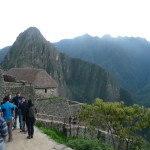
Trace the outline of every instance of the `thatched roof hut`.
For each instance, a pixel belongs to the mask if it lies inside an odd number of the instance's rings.
[[[16,80],[23,80],[27,82],[27,83],[32,85],[36,88],[42,89],[51,88],[57,88],[58,86],[58,85],[54,79],[52,79],[52,78],[46,71],[42,69],[26,68],[14,68],[10,69],[7,73],[9,75],[16,77]]]

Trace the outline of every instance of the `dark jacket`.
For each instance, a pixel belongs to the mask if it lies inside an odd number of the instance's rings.
[[[13,102],[15,106],[16,105],[19,110],[21,105],[22,99],[22,97],[20,95],[19,97],[17,96],[12,99],[12,104]]]
[[[26,118],[34,118],[35,120],[35,113],[37,113],[37,111],[33,104],[27,104],[27,105],[26,109],[27,107],[26,112]]]
[[[23,102],[20,107],[22,115],[25,116],[26,115],[27,107],[27,103],[25,102]]]

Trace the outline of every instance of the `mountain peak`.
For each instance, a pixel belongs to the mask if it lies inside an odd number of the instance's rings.
[[[112,38],[111,35],[107,34],[106,34],[101,37],[104,39],[108,39]]]
[[[93,37],[87,33],[85,34],[84,34],[78,37],[73,38],[75,39],[79,39],[84,40],[91,39]]]
[[[23,32],[24,33],[36,34],[38,34],[36,33],[41,34],[40,30],[38,28],[34,27],[30,27]]]
[[[30,27],[27,29],[25,30],[38,30],[39,32],[39,29],[35,27]]]
[[[23,41],[21,40],[25,41],[34,40],[39,40],[37,41],[41,40],[39,41],[43,40],[41,41],[46,40],[43,36],[38,28],[34,27],[30,27],[23,32],[18,35],[20,36],[18,36],[16,41]]]
[[[45,39],[41,33],[40,30],[35,27],[31,27],[24,31],[25,32],[20,33],[16,40],[10,49],[8,54],[6,56],[4,61],[4,65],[6,65],[5,63],[9,61],[9,62],[7,65],[8,68],[17,67],[31,67],[31,68],[35,65],[33,64],[37,64],[36,66],[37,68],[41,68],[42,63],[38,63],[41,59],[44,60],[47,54],[48,56],[50,52],[52,57],[54,55],[55,51],[55,50],[52,44]],[[32,63],[29,62],[33,61],[32,62]],[[23,60],[25,61],[22,61]]]

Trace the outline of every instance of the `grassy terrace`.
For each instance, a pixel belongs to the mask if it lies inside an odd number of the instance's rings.
[[[36,100],[38,101],[51,100],[61,100],[65,98],[62,97],[52,97],[48,98],[40,98]]]
[[[97,139],[86,139],[78,137],[75,137],[69,138],[64,135],[64,133],[56,130],[53,130],[45,128],[40,124],[37,123],[36,126],[41,130],[47,135],[51,137],[52,139],[61,144],[63,144],[69,147],[70,147],[75,150],[115,150],[101,141]]]

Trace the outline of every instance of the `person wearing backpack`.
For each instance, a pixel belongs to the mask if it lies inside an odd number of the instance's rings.
[[[26,122],[28,131],[28,135],[27,138],[29,139],[33,138],[34,130],[34,125],[36,118],[35,120],[35,115],[36,109],[33,104],[31,99],[29,99],[27,104],[26,113]]]

